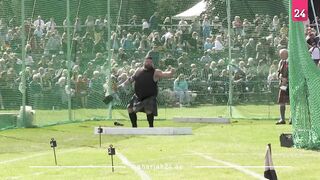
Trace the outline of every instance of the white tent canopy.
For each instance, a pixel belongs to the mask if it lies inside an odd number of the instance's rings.
[[[203,0],[201,0],[201,1],[192,7],[179,14],[172,17],[172,19],[180,19],[191,20],[195,19],[195,18],[200,16],[201,13],[205,11],[207,7],[206,8],[207,3]]]

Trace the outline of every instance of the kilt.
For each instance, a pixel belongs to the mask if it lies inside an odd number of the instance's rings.
[[[289,103],[290,102],[289,97],[289,93],[286,91],[280,89],[279,91],[278,98],[278,103],[281,104]]]
[[[156,116],[158,115],[157,108],[157,100],[155,96],[153,96],[146,98],[142,100],[138,100],[140,99],[135,95],[134,94],[130,101],[127,107],[130,108],[132,108],[135,113],[139,112],[143,112],[147,113],[148,112],[152,112],[154,116]]]

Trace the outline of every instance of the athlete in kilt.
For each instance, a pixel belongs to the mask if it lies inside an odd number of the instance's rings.
[[[285,124],[285,118],[286,104],[290,103],[289,102],[289,79],[288,74],[289,76],[288,61],[288,51],[285,49],[281,49],[279,52],[280,59],[278,71],[278,77],[280,81],[280,86],[278,98],[278,102],[280,106],[280,120],[275,124]]]
[[[134,94],[129,103],[127,107],[132,126],[132,127],[137,128],[137,117],[136,112],[145,112],[147,116],[148,124],[149,122],[149,127],[153,127],[154,116],[157,116],[157,101],[158,87],[157,83],[159,79],[164,78],[171,78],[175,72],[175,69],[171,68],[170,67],[170,71],[166,71],[164,72],[160,70],[154,68],[154,63],[153,65],[152,57],[147,57],[144,63],[144,67],[137,69],[134,75],[126,80],[125,82],[120,85],[120,87],[130,83],[134,83]]]

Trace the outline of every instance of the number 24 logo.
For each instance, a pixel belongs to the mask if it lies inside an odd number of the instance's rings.
[[[306,17],[305,10],[306,9],[302,9],[301,11],[301,13],[299,9],[295,9],[294,12],[295,13],[294,17],[297,18],[304,17],[302,18]]]

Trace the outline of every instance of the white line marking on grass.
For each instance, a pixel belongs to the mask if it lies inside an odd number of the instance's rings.
[[[232,168],[233,169],[235,167],[243,168],[252,169],[263,169],[267,167],[272,168],[270,167],[275,168],[292,168],[292,166],[193,166],[193,168],[202,169],[228,169]]]
[[[239,165],[235,164],[225,161],[219,160],[220,159],[215,159],[202,153],[194,152],[193,152],[194,154],[210,161],[211,161],[223,164],[226,166],[230,166],[229,167],[237,170],[245,174],[249,175],[258,179],[262,179],[265,180],[264,176],[261,175],[257,173],[247,169]]]
[[[139,175],[142,180],[151,180],[151,178],[139,167],[129,161],[125,156],[118,152],[117,151],[117,155],[122,162],[129,167],[136,173]]]
[[[9,179],[11,180],[12,179],[25,179],[27,177],[31,177],[40,176],[40,175],[48,173],[50,171],[46,171],[44,172],[38,172],[27,175],[19,176],[9,177],[6,179],[10,180]],[[61,170],[57,170],[55,171],[59,171]]]
[[[31,168],[47,169],[84,169],[89,168],[87,169],[94,168],[92,169],[97,168],[112,168],[112,166],[29,166]],[[127,168],[124,166],[113,166],[115,168]]]
[[[0,161],[0,166],[2,164],[6,164],[18,161],[20,161],[33,158],[36,157],[48,154],[49,153],[39,153],[39,154],[28,156],[22,158],[10,159],[11,160]]]
[[[42,156],[45,155],[52,153],[53,152],[46,152],[44,153],[39,153],[34,155],[26,156],[21,158],[17,158],[3,161],[0,161],[0,165],[3,164],[7,164],[19,161],[21,161],[29,159],[36,157]],[[82,148],[75,148],[77,149],[73,149],[62,151],[60,151],[59,154],[73,152],[73,151],[77,151],[81,149],[84,149]]]

